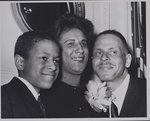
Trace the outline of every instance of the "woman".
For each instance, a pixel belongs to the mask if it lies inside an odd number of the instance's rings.
[[[69,14],[65,14],[58,19],[54,25],[54,30],[53,28],[51,32],[53,31],[56,38],[60,44],[62,48],[62,61],[61,74],[55,85],[53,90],[49,93],[45,93],[43,97],[47,105],[47,117],[55,117],[53,118],[60,117],[87,117],[89,113],[87,113],[89,105],[85,99],[83,91],[83,88],[81,88],[81,80],[81,76],[85,70],[88,60],[89,51],[88,46],[93,36],[93,24],[88,20],[84,18],[74,15]],[[82,81],[86,81],[87,80],[82,80]]]

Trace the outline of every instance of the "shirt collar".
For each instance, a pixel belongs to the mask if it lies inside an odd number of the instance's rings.
[[[130,76],[128,73],[126,77],[124,80],[121,84],[113,93],[116,97],[116,100],[115,98],[114,102],[118,109],[118,113],[120,114],[120,113],[124,99],[126,94],[127,90],[129,84]]]
[[[34,87],[26,80],[25,79],[21,77],[16,77],[20,79],[20,81],[24,83],[31,92],[35,98],[37,101],[40,94],[38,94]]]

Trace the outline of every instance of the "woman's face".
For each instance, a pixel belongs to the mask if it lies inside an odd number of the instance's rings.
[[[81,74],[84,70],[86,66],[88,59],[88,55],[89,51],[88,50],[87,41],[85,36],[81,30],[75,28],[67,31],[64,31],[61,35],[59,39],[60,44],[62,47],[62,70],[68,73],[77,74]]]

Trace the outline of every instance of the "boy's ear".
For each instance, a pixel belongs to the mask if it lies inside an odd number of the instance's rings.
[[[24,58],[21,56],[17,54],[17,56],[16,54],[14,58],[15,60],[15,64],[18,70],[24,70]]]

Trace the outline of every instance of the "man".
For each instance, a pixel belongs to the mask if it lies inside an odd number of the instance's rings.
[[[117,106],[118,112],[119,117],[144,117],[147,115],[146,112],[146,83],[144,79],[136,79],[132,77],[133,76],[128,73],[128,68],[130,67],[131,61],[132,59],[131,54],[125,39],[122,35],[122,34],[114,30],[110,30],[102,32],[98,35],[97,36],[93,46],[93,55],[92,59],[93,69],[96,77],[103,82],[106,82],[108,87],[110,87],[112,91],[112,95],[114,95],[116,99],[114,100],[114,104]]]
[[[46,113],[43,105],[39,97],[39,93],[40,89],[47,89],[51,87],[58,74],[59,70],[59,56],[60,50],[59,45],[54,39],[50,37],[45,34],[39,32],[29,31],[31,32],[26,32],[19,37],[16,43],[15,48],[14,56],[15,62],[18,72],[18,76],[13,78],[8,84],[2,86],[1,88],[1,92],[2,118],[41,118],[46,116]]]
[[[49,94],[44,94],[46,95],[42,97],[45,99],[47,106],[47,116],[55,118],[59,117],[63,118],[70,117],[70,118],[81,117],[85,116],[86,106],[87,108],[86,104],[87,102],[85,101],[84,94],[81,87],[81,81],[87,81],[85,80],[81,80],[81,75],[84,71],[86,67],[86,65],[88,61],[88,53],[89,55],[88,46],[89,42],[93,33],[93,27],[92,23],[88,20],[77,16],[69,14],[64,14],[66,15],[61,16],[56,22],[52,31],[56,32],[55,33],[56,38],[60,44],[62,48],[62,60],[61,75],[57,83],[54,87],[53,91]],[[51,97],[53,98],[51,101]]]

